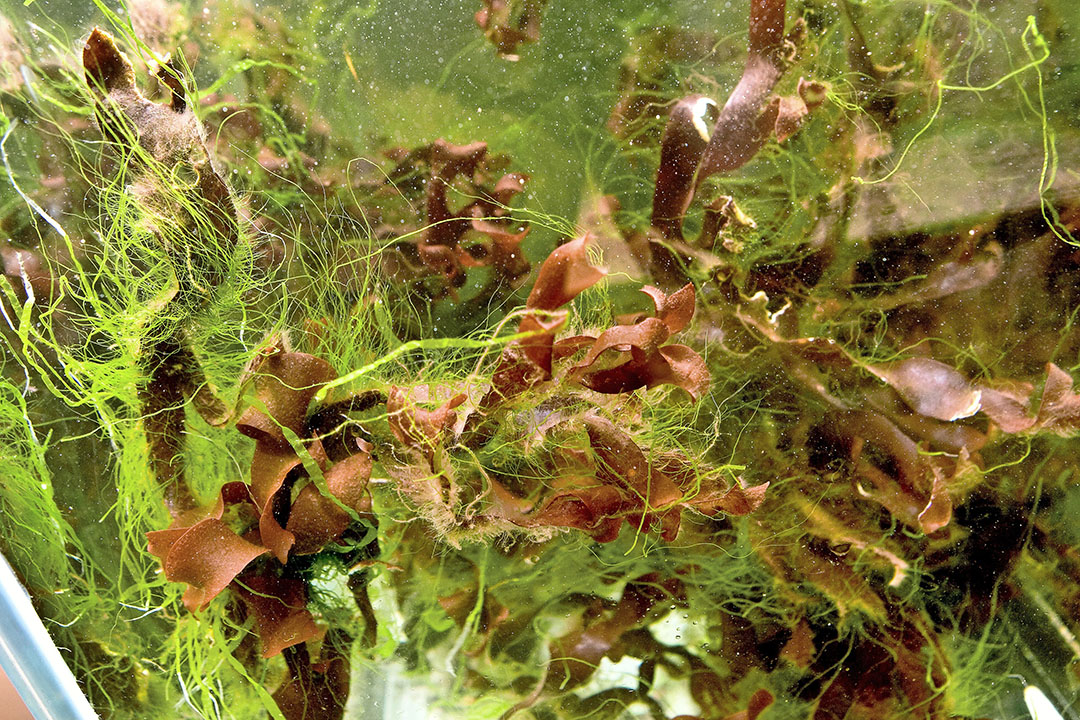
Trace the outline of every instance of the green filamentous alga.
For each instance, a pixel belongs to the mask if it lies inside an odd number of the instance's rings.
[[[54,7],[42,0],[7,9],[0,30],[1,227],[0,514],[2,545],[95,707],[107,718],[369,718],[388,714],[454,718],[978,718],[1022,715],[1026,684],[1071,718],[1079,684],[1076,439],[1080,427],[1076,160],[1080,135],[1067,119],[1080,98],[1080,12],[1069,3],[746,0],[704,9],[690,2],[506,3],[187,3],[147,0]]]

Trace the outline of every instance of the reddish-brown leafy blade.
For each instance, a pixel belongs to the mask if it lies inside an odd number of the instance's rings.
[[[650,388],[663,384],[672,384],[684,389],[696,400],[700,399],[708,389],[710,378],[705,362],[695,351],[684,345],[662,345],[669,335],[668,327],[657,318],[647,318],[635,325],[609,327],[592,345],[583,360],[571,369],[570,376],[596,392],[611,394],[630,392],[642,387]],[[606,352],[629,353],[629,358],[613,367],[593,368]]]
[[[427,183],[426,196],[426,218],[428,225],[424,233],[421,249],[441,246],[450,250],[456,249],[462,236],[470,227],[470,220],[459,216],[450,210],[447,200],[447,187],[459,174],[471,177],[488,152],[486,143],[478,142],[462,146],[454,145],[438,138],[429,148],[429,159],[432,170],[432,176]]]
[[[578,335],[561,339],[555,343],[552,349],[552,358],[553,362],[560,362],[574,355],[582,349],[592,347],[598,338],[588,335]],[[635,322],[639,321],[644,318],[634,317]]]
[[[337,654],[313,667],[304,652],[301,661],[289,663],[290,677],[274,692],[273,697],[286,720],[340,720],[343,716],[349,688],[349,662],[344,656]]]
[[[753,487],[745,487],[737,481],[729,487],[724,488],[720,486],[719,479],[709,475],[702,476],[699,468],[680,452],[659,453],[652,461],[654,471],[659,470],[672,479],[683,493],[682,504],[710,516],[720,512],[731,515],[744,515],[756,511],[763,501],[766,491],[769,486],[768,482]]]
[[[774,697],[768,690],[760,689],[753,694],[748,702],[747,709],[728,716],[723,720],[756,720],[757,717],[774,702]]]
[[[487,152],[487,144],[483,142],[476,142],[465,145],[455,145],[439,138],[429,147],[429,161],[436,175],[446,181],[451,180],[458,175],[472,175],[485,157]]]
[[[856,465],[856,473],[861,482],[856,488],[860,495],[881,505],[895,518],[909,527],[919,527],[919,517],[925,506],[909,490],[899,483],[897,479],[866,460],[860,460]]]
[[[218,518],[207,518],[180,533],[175,530],[166,530],[148,534],[151,547],[158,551],[167,546],[163,567],[165,577],[172,582],[188,583],[189,587],[182,598],[189,612],[203,608],[218,594],[255,558],[267,552],[267,548],[252,543],[241,538]]]
[[[297,554],[308,554],[318,552],[327,543],[338,539],[351,523],[350,515],[331,499],[322,494],[312,482],[300,490],[291,507],[286,529],[297,538],[292,551]],[[370,513],[371,501],[367,486],[372,470],[371,456],[366,453],[357,453],[333,465],[325,474],[327,488],[342,504],[361,514]]]
[[[515,172],[503,175],[495,184],[492,188],[491,196],[495,203],[500,206],[508,206],[515,196],[523,191],[526,184],[530,178],[528,174]]]
[[[961,254],[955,259],[939,263],[927,274],[926,278],[913,287],[874,299],[874,306],[882,310],[886,310],[912,303],[925,303],[959,293],[985,287],[1002,273],[1004,253],[999,245],[991,243],[980,252],[969,251]]]
[[[111,36],[107,33],[95,27],[86,41],[83,52],[83,64],[88,83],[93,87],[99,87],[106,92],[119,91],[137,93],[133,66],[124,54],[120,52]]]
[[[290,447],[282,447],[266,442],[257,443],[250,471],[250,481],[253,500],[258,508],[262,509],[272,501],[274,495],[282,485],[289,472],[301,465],[302,461]]]
[[[1073,380],[1071,376],[1053,363],[1047,363],[1047,376],[1042,395],[1042,399],[1037,418],[1037,425],[1040,430],[1047,430],[1056,434],[1065,436],[1075,434],[1080,428],[1080,394],[1072,392]]]
[[[863,483],[856,487],[861,495],[882,505],[899,521],[928,533],[936,532],[950,522],[952,511],[952,500],[949,494],[950,481],[967,464],[967,452],[962,450],[959,461],[922,455],[918,445],[887,418],[877,413],[853,411],[844,414],[847,432],[860,439],[855,452],[856,474]],[[870,443],[877,455],[886,457],[888,461],[880,466],[863,457],[863,441]]]
[[[722,494],[701,494],[687,501],[687,505],[707,515],[713,515],[718,512],[738,516],[750,514],[758,509],[764,500],[766,491],[770,484],[766,483],[750,487],[744,487],[736,482],[732,487]]]
[[[507,60],[518,61],[517,47],[519,44],[535,42],[539,39],[542,10],[548,0],[483,0],[484,7],[475,13],[475,20],[486,36],[495,46],[499,56]]]
[[[671,111],[661,139],[661,152],[655,187],[652,210],[651,223],[667,239],[682,237],[682,222],[693,196],[695,174],[709,139],[706,116],[709,109],[715,109],[715,103],[703,95],[690,95],[676,103]]]
[[[520,245],[532,228],[528,227],[516,233],[490,220],[474,219],[470,222],[472,229],[488,236],[489,240],[484,249],[483,257],[477,259],[471,254],[476,246],[470,246],[469,251],[460,253],[459,258],[463,264],[477,267],[490,266],[506,281],[513,282],[527,274],[530,266]]]
[[[1034,403],[1034,387],[1028,383],[1010,382],[981,387],[983,397],[982,408],[985,414],[1006,433],[1033,433],[1045,430],[1063,436],[1071,435],[1080,430],[1080,394],[1072,392],[1073,381],[1070,375],[1052,362],[1046,365],[1046,376],[1037,414],[1031,416],[1030,411]]]
[[[783,143],[797,132],[801,127],[807,116],[824,102],[827,91],[827,85],[816,81],[808,81],[804,78],[799,78],[797,94],[774,99],[776,110],[773,130],[778,142]]]
[[[582,530],[599,542],[610,542],[616,538],[623,521],[638,529],[652,530],[654,524],[659,524],[661,535],[665,540],[675,540],[680,525],[682,490],[659,466],[653,467],[635,442],[604,417],[590,415],[584,418],[591,446],[597,458],[595,478],[568,475],[555,491],[544,500],[537,511],[530,512],[526,501],[516,497],[496,482],[492,488],[493,514],[523,527],[569,527]]]
[[[992,386],[982,385],[982,412],[1005,433],[1021,433],[1033,427],[1037,418],[1029,414],[1031,399],[1031,395],[1034,391],[1034,386],[1029,383],[1011,383],[1007,385],[999,384]]]
[[[923,415],[945,421],[952,421],[974,415],[980,408],[982,392],[976,388],[960,373],[949,365],[929,358],[916,357],[885,365],[867,365],[866,369],[893,387],[913,410]]]
[[[283,448],[267,442],[259,442],[253,458],[250,474],[252,498],[260,514],[259,529],[262,543],[266,545],[280,562],[285,563],[290,549],[295,539],[292,534],[281,527],[274,516],[274,501],[288,474],[301,466],[301,459],[289,448]]]
[[[535,282],[526,303],[528,309],[553,311],[558,309],[604,277],[604,272],[589,262],[587,253],[588,235],[583,235],[564,244],[555,249],[542,264]]]
[[[627,504],[620,492],[612,486],[593,486],[561,491],[550,497],[538,511],[530,517],[530,521],[540,527],[546,526],[575,528],[585,532],[598,542],[610,542],[616,539],[623,521],[621,514]]]
[[[687,283],[684,287],[669,295],[658,288],[651,286],[642,287],[643,292],[652,298],[655,308],[655,317],[661,320],[667,327],[670,334],[674,334],[681,331],[688,325],[694,314],[696,297],[693,283]]]
[[[925,477],[924,456],[920,455],[918,445],[887,418],[878,413],[858,411],[843,413],[844,419],[853,435],[864,439],[874,444],[878,450],[891,458],[890,465],[899,481],[907,488],[916,488]]]
[[[641,322],[631,326],[619,325],[604,331],[589,349],[582,361],[573,368],[572,375],[594,390],[613,393],[628,392],[645,385],[647,381],[643,376],[648,370],[648,364],[658,353],[660,347],[669,337],[668,327],[657,318],[647,318]],[[592,370],[592,366],[609,350],[631,353],[631,358],[620,365],[606,369]]]
[[[569,477],[562,480],[558,490],[544,500],[539,509],[530,513],[530,502],[512,494],[498,482],[492,483],[492,516],[507,520],[521,527],[531,528],[554,527],[576,528],[583,531],[599,542],[610,542],[617,538],[623,520],[622,511],[627,507],[627,503],[619,489],[609,485],[597,484],[595,479],[590,477]]]
[[[176,516],[168,529],[160,531],[152,531],[147,533],[149,552],[164,561],[173,543],[195,524],[209,518],[221,519],[226,506],[251,501],[247,484],[240,481],[225,483],[212,506],[192,509]]]
[[[669,580],[658,584],[656,576],[643,576],[628,584],[613,611],[554,642],[550,650],[551,659],[546,680],[546,687],[563,690],[580,684],[588,679],[604,657],[617,657],[621,656],[620,645],[623,635],[647,619],[653,606],[675,595],[679,587],[679,580]]]
[[[948,525],[952,518],[953,503],[948,491],[948,483],[943,472],[935,468],[934,478],[929,499],[925,507],[918,515],[919,526],[925,534],[931,534]]]
[[[323,385],[337,377],[336,371],[325,361],[312,355],[296,352],[277,352],[267,356],[256,366],[255,396],[263,408],[250,407],[237,422],[237,429],[242,433],[257,440],[265,439],[283,446],[289,445],[281,429],[286,428],[301,436],[310,401]]]
[[[708,144],[703,153],[697,175],[697,185],[712,174],[734,170],[749,160],[767,140],[767,133],[762,133],[759,117],[773,88],[783,73],[784,63],[782,56],[786,0],[752,0],[749,28],[749,52],[744,71],[739,82],[721,111],[715,124]]]
[[[558,309],[605,276],[604,272],[589,263],[587,255],[588,234],[557,247],[543,263],[527,301],[526,308],[547,312],[526,314],[519,323],[518,332],[536,334],[511,344],[505,350],[492,377],[491,389],[482,400],[478,409],[487,413],[502,402],[551,377],[552,349],[556,332],[566,321],[567,313]]]
[[[429,451],[440,441],[441,436],[451,429],[455,423],[457,416],[453,410],[467,399],[466,395],[460,394],[450,399],[433,412],[415,406],[402,388],[394,386],[389,393],[387,403],[390,428],[397,439],[405,445]]]
[[[236,585],[237,592],[254,618],[257,632],[262,643],[264,658],[274,657],[286,648],[321,636],[324,630],[317,625],[307,606],[306,584],[301,580],[281,577],[266,573],[252,573],[238,578]]]
[[[281,563],[287,562],[288,554],[295,541],[294,534],[280,525],[275,515],[279,502],[278,494],[290,473],[300,470],[303,460],[289,447],[282,447],[267,441],[257,443],[251,469],[251,490],[252,498],[260,514],[259,527],[261,541]],[[327,458],[320,442],[316,440],[311,443],[308,450],[314,460],[321,466],[326,466]]]
[[[682,499],[683,492],[665,473],[653,469],[641,449],[630,436],[620,430],[610,421],[598,415],[592,414],[584,418],[592,450],[600,461],[597,471],[598,478],[605,482],[625,486],[636,496],[637,502],[649,510],[670,506]]]
[[[780,654],[780,658],[789,662],[799,668],[804,670],[809,667],[816,654],[816,648],[814,643],[813,632],[805,618],[800,618],[796,625],[792,630],[790,639],[785,644]]]
[[[554,336],[566,322],[568,315],[565,311],[559,311],[557,314],[545,317],[530,314],[521,319],[518,329],[518,333],[536,333],[532,337],[524,338],[517,342],[512,347],[519,350],[527,359],[541,371],[542,379],[550,378],[552,368]]]
[[[667,371],[662,373],[656,373],[647,384],[649,388],[662,384],[676,385],[686,391],[696,401],[700,400],[708,391],[711,381],[711,377],[704,359],[690,347],[679,344],[661,346],[659,351],[665,362]]]
[[[520,394],[529,388],[550,378],[551,374],[552,353],[551,344],[555,333],[544,333],[508,346],[504,351],[492,376],[491,391],[486,393],[480,404],[480,410],[485,411],[491,410],[499,404]],[[520,325],[530,332],[538,321],[536,318],[525,317]],[[565,315],[555,320],[556,326],[561,325],[565,320]]]
[[[176,517],[171,527],[166,530],[147,532],[148,551],[161,561],[167,580],[192,584],[185,596],[185,604],[192,611],[207,604],[251,560],[267,550],[238,537],[220,521],[226,506],[250,502],[247,484],[237,481],[223,486],[214,504],[209,507],[193,509]]]
[[[688,284],[670,296],[654,286],[647,286],[642,290],[653,299],[657,317],[646,318],[632,325],[618,325],[607,330],[594,341],[583,359],[570,370],[570,377],[595,391],[608,394],[629,392],[642,387],[653,387],[663,384],[672,384],[683,388],[697,401],[707,392],[710,379],[707,367],[703,359],[689,347],[681,345],[663,345],[671,333],[681,330],[688,324],[694,314],[695,298],[693,284]],[[561,355],[570,354],[589,340],[586,335],[562,341]],[[611,358],[611,351],[630,354],[621,363],[611,366],[599,362],[606,352]]]
[[[890,388],[885,387],[878,391],[870,390],[865,395],[869,404],[885,414],[900,428],[913,439],[927,442],[931,450],[944,451],[953,455],[965,452],[970,455],[978,452],[988,441],[987,435],[974,427],[953,422],[942,421],[910,411],[907,404]]]

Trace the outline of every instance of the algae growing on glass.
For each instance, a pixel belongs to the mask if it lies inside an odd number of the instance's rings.
[[[277,2],[234,0],[0,0],[0,545],[89,703],[102,718],[761,720],[1080,718],[1080,704],[1080,168],[1080,7],[1070,0],[769,0],[561,3],[544,0]]]

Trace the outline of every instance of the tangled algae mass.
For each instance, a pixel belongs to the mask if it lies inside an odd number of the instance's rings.
[[[0,545],[89,701],[102,718],[343,718],[743,720],[1080,718],[1080,188],[1080,6],[1070,0],[775,0],[559,3],[536,0],[269,3],[240,0],[0,1]]]

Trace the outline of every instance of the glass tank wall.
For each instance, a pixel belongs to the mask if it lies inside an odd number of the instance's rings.
[[[563,2],[515,0],[268,2],[264,0],[0,0],[0,546],[84,695],[102,718],[747,719],[1080,718],[1080,403],[1080,6],[1071,0],[711,0]],[[12,661],[29,667],[48,647],[24,647]]]

